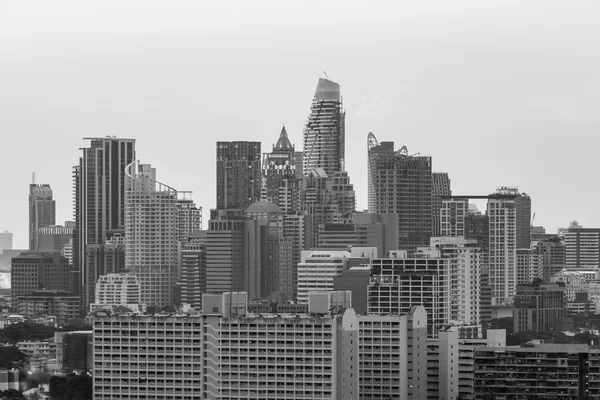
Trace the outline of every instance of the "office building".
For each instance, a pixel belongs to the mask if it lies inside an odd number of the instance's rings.
[[[515,203],[516,219],[516,245],[518,249],[527,249],[531,247],[531,224],[532,220],[531,207],[531,198],[525,193],[519,193],[517,187],[511,188],[516,195],[514,202]]]
[[[319,225],[319,236],[318,249],[325,250],[349,250],[353,247],[376,247],[378,254],[383,256],[396,249],[397,245],[397,234],[398,230],[397,225],[398,220],[396,215],[392,214],[382,214],[360,213],[352,213],[351,220],[346,223],[330,223]]]
[[[322,168],[318,168],[309,171],[304,177],[300,200],[300,207],[304,217],[304,249],[309,250],[318,248],[319,242],[319,226],[323,224],[340,222],[343,216],[336,196],[333,192],[331,185],[332,181]]]
[[[20,295],[16,297],[17,313],[28,318],[41,315],[51,315],[56,316],[56,323],[60,325],[66,324],[73,319],[79,318],[80,314],[80,296],[75,296],[70,292],[53,290],[36,290],[24,295]]]
[[[44,289],[49,290],[70,291],[69,282],[69,273],[70,267],[67,260],[57,252],[24,252],[20,255],[12,258],[11,269],[11,293],[13,305],[17,307],[17,300],[19,296],[27,295],[34,291]]]
[[[43,252],[52,251],[56,251],[61,252],[64,256],[64,249],[72,240],[73,232],[73,228],[59,225],[53,225],[40,228],[38,229],[37,247],[37,251]]]
[[[423,305],[429,316],[427,327],[427,333],[429,337],[437,337],[439,331],[450,321],[451,313],[451,262],[449,258],[444,258],[440,255],[420,254],[408,258],[400,252],[390,254],[392,258],[372,258],[371,263],[371,275],[368,287],[368,313],[382,315],[406,313],[415,305]]]
[[[525,400],[542,399],[571,399],[596,398],[598,385],[600,381],[597,376],[598,366],[597,362],[599,350],[590,348],[586,345],[568,344],[536,344],[530,343],[519,347],[480,347],[476,349],[474,361],[475,367],[475,399],[484,400],[492,398],[521,399]]]
[[[517,285],[530,283],[537,279],[543,280],[543,255],[535,249],[525,248],[527,249],[516,249],[516,265]]]
[[[369,182],[369,213],[398,214],[398,249],[414,252],[418,246],[428,246],[432,231],[432,162],[431,157],[409,154],[405,145],[399,150],[394,150],[394,142],[384,142],[378,143],[373,135],[374,142],[369,142],[368,154]]]
[[[469,213],[469,203],[467,198],[459,198],[457,199],[448,199],[442,200],[440,211],[440,232],[442,237],[453,237],[466,236],[465,219]]]
[[[549,236],[545,239],[534,243],[534,247],[542,256],[543,269],[542,276],[543,281],[549,282],[551,277],[566,267],[566,246],[557,235]]]
[[[297,280],[298,284],[297,299],[299,303],[308,303],[309,297],[309,293],[313,291],[332,291],[334,287],[334,279],[339,276],[346,267],[348,260],[351,256],[351,253],[347,251],[302,251],[301,261],[297,267]]]
[[[182,304],[188,304],[193,308],[197,310],[201,310],[202,300],[202,294],[206,292],[206,255],[207,231],[198,231],[188,237],[188,242],[181,244],[180,256],[181,258],[181,294],[180,296]]]
[[[211,219],[209,222],[209,228],[207,232],[206,245],[206,293],[218,293],[234,291],[243,291],[245,286],[245,222],[240,214],[240,217],[230,216],[225,216],[221,219]]]
[[[517,293],[515,297],[513,314],[514,316],[514,332],[531,332],[535,333],[542,332],[549,332],[554,330],[555,322],[563,318],[564,314],[564,304],[565,288],[564,284],[558,283],[544,283],[540,280],[527,284],[517,285]]]
[[[570,228],[564,234],[565,251],[566,265],[567,269],[573,269],[577,270],[586,269],[600,269],[600,229],[590,228]]]
[[[40,228],[55,225],[56,221],[56,205],[53,199],[53,193],[49,184],[37,184],[30,184],[29,197],[29,249],[36,252],[38,248],[38,233]]]
[[[441,231],[441,218],[440,220],[443,198],[446,196],[451,196],[451,182],[448,173],[442,172],[432,172],[432,213],[431,211],[432,218],[432,236],[437,237],[442,236]]]
[[[260,200],[261,194],[261,143],[240,141],[234,142],[218,142],[217,143],[217,210],[235,209],[244,211],[253,203]]]
[[[327,79],[320,78],[318,83],[309,114],[303,133],[303,175],[307,175],[312,170],[319,168],[330,177],[336,172],[345,171],[345,111],[343,110],[339,84]]]
[[[356,211],[356,195],[347,172],[334,172],[331,178],[331,190],[334,201],[338,204],[338,212],[342,214],[345,217],[349,217],[352,213]]]
[[[276,204],[266,201],[260,201],[251,205],[246,211],[246,244],[245,248],[247,264],[246,271],[246,289],[251,299],[270,297],[274,293],[282,293],[288,298],[293,298],[297,289],[297,266],[294,262],[293,251],[299,248],[298,243],[294,244],[294,239],[284,236],[284,226],[285,222],[283,211]]]
[[[95,296],[94,290],[97,280],[105,271],[122,272],[111,270],[111,266],[105,266],[102,259],[106,252],[102,246],[114,246],[113,236],[124,236],[125,216],[125,168],[135,160],[135,140],[107,136],[103,138],[89,138],[89,147],[83,148],[79,163],[73,170],[74,196],[75,203],[74,210],[75,226],[73,236],[73,264],[78,267],[81,281],[82,311],[87,311]],[[96,247],[88,251],[88,246]]]
[[[126,170],[125,227],[125,268],[139,278],[141,286],[141,303],[160,309],[173,304],[173,292],[179,273],[179,255],[178,251],[180,240],[186,241],[192,230],[199,228],[201,221],[193,210],[197,210],[191,199],[191,192],[178,191],[156,180],[156,170],[149,165],[141,164],[137,161],[130,164]]]
[[[371,270],[370,265],[366,264],[367,265],[350,266],[343,270],[342,270],[340,274],[334,278],[333,285],[333,291],[350,291],[352,294],[352,302],[354,310],[360,315],[366,315],[368,312],[367,298],[368,300],[368,285],[370,281]]]
[[[75,371],[80,371],[84,372],[93,371],[93,331],[74,331],[70,332],[56,332],[54,337],[56,345],[56,359],[57,369],[70,372]]]
[[[5,232],[0,232],[0,254],[5,250],[12,250],[13,248],[13,235],[12,233],[8,231],[3,231]]]

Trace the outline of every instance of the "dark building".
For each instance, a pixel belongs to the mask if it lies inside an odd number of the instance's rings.
[[[417,247],[428,246],[432,231],[432,161],[430,157],[409,154],[405,145],[399,150],[394,150],[394,142],[383,142],[379,143],[371,133],[369,137],[368,159],[369,213],[398,214],[398,249],[414,252]]]
[[[516,221],[516,248],[521,249],[530,248],[531,244],[531,198],[525,193],[520,193],[515,197]]]
[[[357,314],[367,315],[368,311],[368,306],[367,302],[368,298],[368,286],[370,282],[371,269],[369,265],[362,265],[358,266],[353,266],[346,269],[338,276],[334,280],[334,291],[352,291],[352,305]]]
[[[71,332],[55,332],[56,356],[57,369],[70,372],[75,371],[92,371],[94,367],[93,362],[93,331],[75,331]]]
[[[308,174],[312,169],[320,168],[330,177],[336,172],[341,172],[345,170],[345,112],[343,111],[339,84],[329,80],[320,78],[318,83],[309,114],[303,133],[303,175]]]
[[[514,333],[523,332],[549,332],[553,330],[555,326],[555,321],[564,317],[564,298],[565,288],[564,284],[559,283],[547,284],[540,280],[529,284],[517,285],[513,314],[514,318]]]
[[[73,233],[73,264],[79,267],[81,283],[82,312],[87,312],[89,306],[94,300],[96,282],[99,275],[113,267],[105,265],[102,259],[93,259],[105,253],[102,246],[114,246],[117,241],[114,237],[124,237],[125,201],[125,171],[127,166],[135,160],[135,140],[108,136],[104,138],[90,138],[90,147],[83,148],[79,163],[73,170],[75,209],[75,227]]]
[[[439,237],[441,234],[440,214],[442,206],[442,200],[443,196],[451,196],[451,182],[447,172],[433,172],[432,175],[432,237]]]
[[[36,290],[51,290],[70,291],[71,289],[69,282],[70,267],[67,259],[61,256],[59,252],[25,252],[18,256],[13,258],[11,265],[11,291],[13,306],[17,308],[17,300],[19,296],[27,295]]]
[[[180,296],[180,303],[185,303],[197,310],[201,310],[202,298],[202,294],[206,292],[206,253],[207,231],[197,231],[189,236],[187,243],[182,243],[181,248],[181,269]]]
[[[261,196],[261,142],[254,142],[237,141],[235,142],[217,142],[217,209],[221,210],[230,209],[235,209],[244,211],[249,205],[259,200]]]
[[[544,282],[550,282],[551,277],[565,268],[566,264],[566,249],[565,245],[557,235],[546,235],[546,238],[537,242],[536,247],[537,251],[542,254],[543,269],[543,273],[542,277]]]
[[[56,211],[55,201],[53,199],[53,192],[49,184],[31,184],[29,194],[29,249],[33,251],[38,251],[38,241],[39,229],[49,226],[55,225],[56,221],[55,217]]]

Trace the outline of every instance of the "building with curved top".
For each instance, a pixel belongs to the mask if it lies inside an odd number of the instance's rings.
[[[305,175],[315,168],[321,168],[328,175],[345,170],[345,113],[342,107],[342,101],[340,93],[340,85],[328,79],[320,78],[315,93],[308,118],[303,133],[303,174]]]

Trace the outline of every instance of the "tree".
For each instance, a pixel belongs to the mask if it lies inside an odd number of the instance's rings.
[[[56,400],[92,400],[92,377],[86,374],[79,375],[73,374],[69,374],[64,377],[54,376],[50,377],[50,396]]]
[[[8,346],[0,346],[0,368],[7,369],[11,369],[15,368],[23,371],[25,363],[28,361],[28,357],[25,354],[18,350],[18,348],[14,346]]]
[[[23,394],[19,391],[14,389],[10,389],[6,390],[0,391],[0,399],[7,399],[5,400],[14,399],[21,399],[25,398]]]
[[[21,341],[30,340],[44,340],[53,336],[57,329],[41,324],[39,324],[26,322],[26,323],[11,324],[0,330],[0,342],[15,344]]]

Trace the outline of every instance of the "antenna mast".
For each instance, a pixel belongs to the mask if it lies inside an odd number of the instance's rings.
[[[35,171],[33,172],[32,173],[32,184],[35,184],[36,182],[36,175]]]

